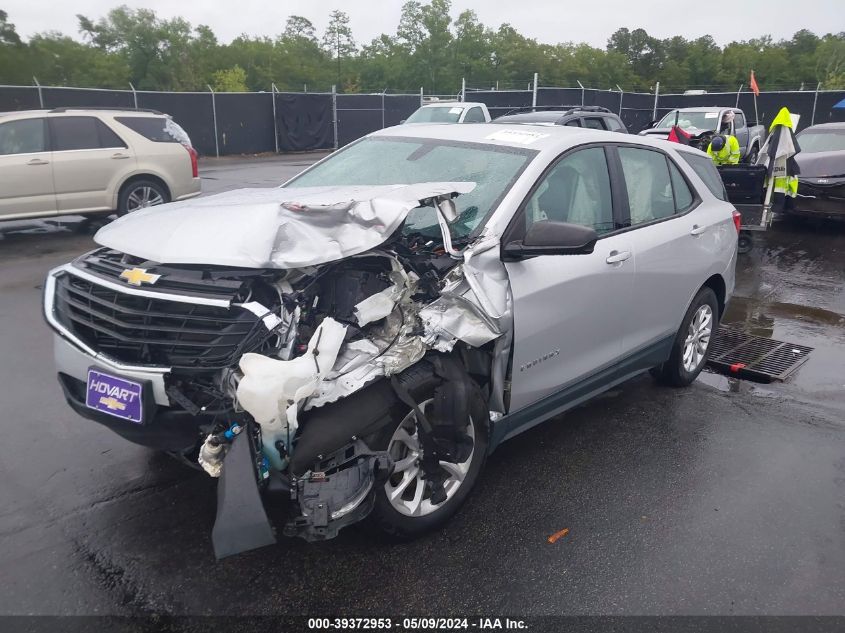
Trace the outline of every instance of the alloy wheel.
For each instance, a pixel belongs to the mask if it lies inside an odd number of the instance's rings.
[[[699,307],[693,316],[688,329],[688,333],[684,344],[682,360],[684,369],[689,373],[693,373],[700,367],[707,353],[713,329],[713,311],[710,305],[704,304]]]
[[[421,462],[423,452],[418,433],[415,411],[411,411],[401,422],[388,443],[388,451],[394,461],[394,472],[384,485],[385,492],[390,505],[403,515],[417,517],[428,515],[441,508],[445,502],[435,504],[431,502]],[[440,466],[447,472],[448,477],[443,484],[447,500],[453,497],[462,484],[470,468],[475,450],[474,445],[465,461],[458,463],[439,461]],[[465,430],[470,438],[474,438],[474,425],[469,418]],[[424,414],[434,400],[429,399],[419,405]]]
[[[153,206],[159,205],[164,203],[164,199],[162,195],[152,187],[144,185],[136,188],[131,191],[127,198],[127,211],[132,211]]]

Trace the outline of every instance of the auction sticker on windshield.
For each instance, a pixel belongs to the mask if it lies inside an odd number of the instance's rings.
[[[507,129],[496,132],[485,137],[488,140],[496,140],[508,142],[512,142],[527,145],[550,135],[541,133]]]
[[[142,422],[142,384],[106,374],[92,368],[88,370],[86,404],[90,408],[123,419],[139,424]]]

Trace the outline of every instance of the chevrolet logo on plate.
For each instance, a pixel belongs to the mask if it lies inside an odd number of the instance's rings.
[[[162,275],[148,273],[146,269],[138,268],[131,268],[123,271],[120,275],[120,279],[124,280],[131,285],[140,286],[143,284],[155,284]]]

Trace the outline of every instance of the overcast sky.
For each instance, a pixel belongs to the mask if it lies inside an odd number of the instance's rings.
[[[562,0],[452,0],[452,17],[466,9],[474,9],[483,23],[494,28],[507,21],[522,33],[546,43],[573,41],[604,47],[610,34],[621,26],[645,28],[650,34],[661,38],[679,34],[691,39],[709,33],[720,44],[770,33],[775,39],[787,38],[802,27],[818,33],[845,31],[845,0],[754,0],[714,1],[602,0],[598,2],[566,2]],[[321,33],[332,9],[339,8],[350,14],[353,35],[358,43],[365,43],[382,33],[395,33],[403,0],[204,0],[200,2],[175,2],[171,0],[126,0],[122,3],[134,8],[151,8],[163,17],[182,16],[194,25],[210,25],[223,43],[241,34],[273,36],[281,32],[288,16],[293,14],[305,16],[312,21]],[[19,33],[26,38],[36,33],[53,29],[78,38],[76,13],[97,19],[111,8],[120,4],[120,0],[75,0],[68,2],[49,0],[0,0],[0,8],[6,10]]]

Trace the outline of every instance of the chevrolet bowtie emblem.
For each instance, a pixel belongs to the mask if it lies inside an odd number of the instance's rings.
[[[155,284],[162,275],[148,273],[146,269],[138,268],[125,269],[120,275],[120,278],[124,280],[131,285],[140,286],[143,284]]]

